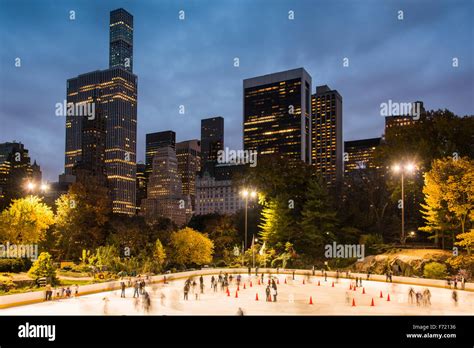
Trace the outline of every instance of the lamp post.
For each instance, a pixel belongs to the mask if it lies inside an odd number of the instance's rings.
[[[410,174],[415,170],[415,166],[411,163],[406,163],[408,164],[397,164],[392,167],[392,170],[396,173],[400,173],[401,175],[401,206],[402,210],[401,221],[401,244],[404,245],[406,240],[405,233],[405,227],[404,214],[405,210],[404,205],[405,207],[404,200],[404,175],[405,173]]]
[[[253,237],[252,249],[253,259],[253,268],[255,268],[255,242],[258,242],[258,239]]]
[[[244,241],[245,239],[244,246],[244,251],[246,250],[247,246],[247,239],[248,221],[248,203],[249,195],[251,198],[255,198],[257,194],[257,192],[253,190],[251,191],[250,191],[247,189],[243,189],[241,193],[241,194],[245,199],[245,232]]]

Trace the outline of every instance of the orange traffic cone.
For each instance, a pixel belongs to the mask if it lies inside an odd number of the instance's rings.
[[[287,281],[285,277],[284,283],[287,284]]]
[[[310,297],[309,304],[312,305],[313,304],[312,297],[311,295]]]
[[[226,290],[227,293],[228,298],[230,296],[230,292],[228,288],[227,287],[227,292]]]
[[[270,279],[268,279],[268,285],[270,285]]]
[[[236,291],[235,296],[235,298],[238,298],[238,291]]]
[[[240,291],[240,286],[238,285],[237,291]]]
[[[305,284],[305,280],[303,278],[302,284],[304,285]]]
[[[255,300],[258,301],[259,301],[258,294],[257,292],[256,295],[256,296]]]
[[[355,307],[356,306],[355,301],[355,300],[353,297],[352,306]]]
[[[252,281],[250,281],[250,287],[252,287]]]
[[[334,287],[334,282],[332,282],[332,287]]]
[[[279,279],[277,277],[277,284],[279,284]]]
[[[353,291],[356,291],[357,287],[355,285],[353,288]]]
[[[246,286],[244,282],[243,290],[244,289],[246,289]]]
[[[362,294],[365,294],[365,288],[363,288],[363,290]]]
[[[380,298],[383,298],[382,291],[380,291]]]
[[[388,293],[387,300],[388,301],[390,301],[390,295]]]
[[[352,290],[352,284],[350,284],[350,286],[349,290]]]
[[[258,281],[258,285],[261,285],[260,280],[259,278]]]
[[[320,281],[318,279],[318,286],[320,286]]]
[[[372,297],[371,306],[376,306],[374,304],[374,300]]]

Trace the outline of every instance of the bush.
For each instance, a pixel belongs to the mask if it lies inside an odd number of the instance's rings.
[[[46,252],[42,252],[37,259],[30,269],[28,273],[36,280],[44,277],[53,285],[57,283],[56,272],[56,268],[54,265],[52,258],[50,254]]]
[[[8,292],[13,289],[16,288],[16,284],[12,281],[11,277],[5,276],[0,276],[0,291],[7,292]]]
[[[423,273],[425,278],[444,279],[447,275],[447,269],[446,265],[440,263],[434,262],[430,262],[432,263],[428,263],[425,265]]]
[[[27,258],[17,258],[13,259],[0,259],[0,272],[9,272],[14,273],[25,272],[29,270],[32,264],[31,260]]]

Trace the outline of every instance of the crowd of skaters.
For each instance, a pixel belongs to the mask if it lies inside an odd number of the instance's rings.
[[[47,284],[45,288],[45,301],[49,301],[62,299],[71,298],[73,295],[73,290],[74,292],[74,297],[78,296],[79,292],[79,287],[76,283],[72,288],[70,286],[64,287],[54,287],[50,284]]]

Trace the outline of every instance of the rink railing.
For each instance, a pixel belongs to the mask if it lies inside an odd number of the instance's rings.
[[[166,281],[174,281],[202,275],[217,275],[220,273],[248,275],[248,268],[206,268],[199,270],[166,274],[153,276],[149,277],[148,283],[163,283],[166,276]],[[0,296],[0,309],[42,302],[45,300],[45,290]],[[397,276],[392,276],[393,283],[407,284],[417,286],[424,286],[446,288],[446,281],[442,280],[409,277]],[[120,289],[120,280],[86,285],[79,286],[79,296],[116,290]],[[259,274],[286,275],[292,276],[293,273],[300,276],[313,276],[313,270],[282,269],[270,268],[258,268],[258,274]],[[372,281],[386,282],[386,275],[381,275],[371,274],[369,280]],[[349,278],[353,279],[356,277],[361,278],[363,282],[367,280],[367,274],[363,273],[350,273]],[[464,291],[474,291],[474,283],[466,283]],[[336,277],[336,272],[326,271],[327,276],[333,279]],[[314,270],[314,276],[321,277],[325,275],[319,270]],[[343,279],[347,279],[346,272],[339,272],[339,278]],[[251,274],[255,277],[255,269],[253,268]],[[457,289],[461,291],[461,285],[459,282]],[[124,280],[128,282],[128,276]]]

